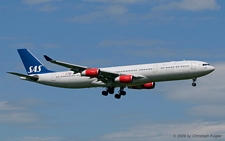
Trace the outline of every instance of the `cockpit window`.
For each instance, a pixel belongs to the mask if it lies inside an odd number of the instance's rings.
[[[203,64],[203,66],[209,66],[209,64]]]

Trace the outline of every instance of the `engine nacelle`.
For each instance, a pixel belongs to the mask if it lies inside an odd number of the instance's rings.
[[[150,83],[146,83],[142,85],[132,86],[131,86],[127,88],[134,89],[154,89],[155,87],[155,82],[148,82]]]
[[[133,81],[133,76],[131,75],[121,75],[123,76],[119,76],[115,78],[115,82],[124,83],[132,83]]]
[[[96,68],[89,68],[81,72],[81,76],[85,76],[94,77],[98,77],[101,73],[100,69]]]

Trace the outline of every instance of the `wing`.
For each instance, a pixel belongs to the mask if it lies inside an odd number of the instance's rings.
[[[37,81],[39,79],[38,76],[31,76],[27,75],[14,72],[8,72],[6,73],[12,74],[18,76],[20,76],[21,79],[31,81]]]
[[[84,71],[89,69],[94,71],[94,70],[96,71],[97,70],[101,72],[100,75],[96,75],[92,76],[89,77],[94,77],[98,78],[98,80],[103,82],[106,83],[111,80],[112,81],[114,81],[116,77],[123,75],[130,75],[128,74],[124,74],[118,73],[102,70],[95,68],[89,68],[85,66],[82,66],[68,63],[55,60],[54,60],[46,55],[44,55],[45,59],[50,62],[55,64],[69,68],[70,70],[76,72],[74,73],[79,73],[83,74],[83,70]],[[143,78],[146,76],[138,75],[131,75],[136,79]],[[98,73],[97,71],[96,74]]]
[[[77,73],[80,72],[81,72],[88,68],[89,67],[83,66],[81,66],[73,64],[68,63],[55,60],[54,60],[46,55],[44,55],[45,59],[50,62],[55,64],[69,68],[73,71]]]
[[[55,60],[54,60],[46,55],[44,55],[45,59],[50,62],[58,65],[63,66],[68,68],[76,73],[80,73],[85,70],[90,68],[87,68],[89,67],[77,65],[68,63]],[[105,71],[101,70],[101,74],[97,77],[98,79],[104,82],[106,82],[111,79],[111,80],[119,76],[120,74],[108,71]]]

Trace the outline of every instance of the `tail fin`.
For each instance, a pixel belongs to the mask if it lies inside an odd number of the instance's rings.
[[[49,70],[28,50],[26,49],[18,49],[18,52],[23,63],[28,75],[33,74],[39,74],[52,72],[54,72]]]

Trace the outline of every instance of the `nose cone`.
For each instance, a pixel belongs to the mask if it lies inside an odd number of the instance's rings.
[[[210,72],[213,72],[215,69],[215,67],[211,66],[209,68]]]

